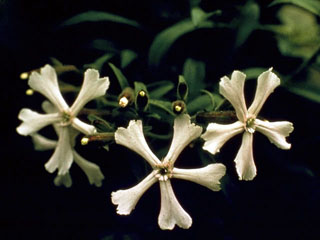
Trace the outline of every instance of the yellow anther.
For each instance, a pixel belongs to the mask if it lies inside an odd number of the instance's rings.
[[[20,74],[20,79],[24,80],[28,79],[29,75],[27,72],[24,72]]]
[[[177,106],[174,106],[175,111],[179,113],[180,112],[182,111],[182,107],[179,105],[175,105]]]
[[[30,96],[34,94],[34,91],[31,89],[27,89],[29,90],[26,90],[25,94],[26,92],[26,95]]]
[[[139,94],[141,97],[145,97],[146,96],[146,92],[142,90],[139,92]]]
[[[120,107],[124,108],[128,105],[129,101],[125,96],[124,96],[120,98],[119,103]]]
[[[84,136],[81,140],[81,145],[87,145],[89,142],[89,138],[85,137]]]

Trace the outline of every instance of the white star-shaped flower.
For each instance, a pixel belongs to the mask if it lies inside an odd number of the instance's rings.
[[[88,69],[84,75],[84,80],[80,91],[75,101],[70,108],[63,98],[59,89],[56,72],[50,65],[46,65],[41,69],[40,73],[34,72],[31,74],[28,82],[29,86],[34,90],[39,92],[49,99],[52,104],[56,107],[56,111],[48,111],[49,113],[45,114],[41,114],[26,108],[22,109],[17,117],[23,121],[17,128],[18,133],[25,136],[29,135],[33,135],[45,126],[53,124],[58,126],[57,131],[59,138],[56,144],[54,153],[50,159],[45,165],[45,168],[51,173],[58,169],[58,175],[63,176],[67,174],[72,163],[75,156],[72,145],[72,138],[69,133],[75,129],[87,135],[95,134],[96,130],[94,126],[85,123],[76,117],[84,105],[95,98],[100,97],[104,95],[109,86],[109,80],[107,77],[99,78],[99,72],[93,69]]]
[[[72,153],[74,162],[83,170],[86,175],[88,179],[90,184],[98,187],[102,186],[102,180],[104,179],[104,175],[101,171],[99,166],[93,163],[88,161],[79,155],[74,149],[75,143],[76,138],[80,132],[73,128],[68,128],[69,134],[70,144],[72,148]],[[42,151],[55,149],[58,145],[58,141],[52,140],[45,137],[37,133],[31,134],[31,135],[35,150]],[[71,187],[72,181],[69,171],[63,175],[58,174],[54,180],[54,185],[59,186],[63,185],[66,187]],[[48,113],[53,113],[58,111],[50,102],[46,101],[42,105],[44,112]],[[61,126],[58,124],[52,124],[58,136],[60,131]]]
[[[220,92],[233,106],[237,114],[238,121],[232,124],[225,125],[213,123],[209,124],[206,131],[202,136],[205,141],[203,148],[213,154],[217,153],[227,140],[234,136],[243,132],[242,144],[235,159],[236,169],[240,180],[252,180],[256,175],[256,168],[253,157],[252,144],[253,134],[256,130],[267,136],[271,143],[282,149],[290,149],[291,145],[286,142],[286,138],[293,130],[293,123],[286,121],[269,122],[260,120],[257,117],[264,103],[268,97],[280,83],[280,79],[273,73],[272,68],[267,71],[262,73],[258,78],[257,88],[253,102],[249,108],[247,109],[244,96],[244,84],[246,75],[239,71],[235,71],[232,73],[231,80],[226,76],[220,79]]]
[[[159,182],[161,195],[161,209],[158,219],[158,223],[161,229],[173,229],[176,224],[180,227],[186,229],[190,227],[192,223],[192,219],[188,214],[181,206],[176,198],[172,188],[170,179],[173,178],[185,179],[202,185],[214,191],[220,191],[220,184],[219,180],[224,176],[226,170],[224,164],[211,164],[205,167],[197,169],[183,169],[175,168],[174,164],[182,150],[192,141],[200,136],[202,131],[201,127],[191,123],[189,115],[183,115],[176,118],[174,122],[174,133],[172,142],[169,150],[165,158],[161,161],[156,157],[150,149],[144,137],[141,120],[131,120],[127,128],[120,127],[115,133],[115,137],[116,143],[124,146],[134,151],[144,158],[151,166],[153,170],[150,174],[137,185],[129,189],[112,192],[112,200],[113,204],[117,205],[117,213],[121,215],[126,215],[130,214],[145,191],[151,187],[155,182]]]

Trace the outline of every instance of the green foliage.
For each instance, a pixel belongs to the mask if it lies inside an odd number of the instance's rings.
[[[255,3],[251,1],[249,1],[241,10],[240,19],[237,28],[237,35],[235,45],[237,47],[241,46],[247,39],[253,31],[257,28],[259,24],[258,21],[260,14],[260,10],[258,4]]]
[[[114,65],[111,63],[109,63],[109,65],[113,71],[116,76],[120,86],[123,91],[126,87],[130,86],[129,85],[127,78],[123,75],[123,74],[120,69],[119,69]]]
[[[199,94],[200,90],[204,88],[205,87],[205,83],[204,83],[206,71],[205,68],[205,63],[201,61],[193,60],[195,59],[188,58],[185,62],[183,68],[183,75],[185,79],[188,86],[189,94],[189,98],[192,99]]]
[[[99,70],[100,72],[102,68],[105,63],[111,59],[111,58],[115,55],[111,53],[107,53],[96,59],[93,63],[87,64],[84,65],[84,68],[93,68]]]
[[[211,28],[215,26],[214,22],[208,21],[204,21],[200,23],[196,26],[193,22],[192,20],[188,19],[181,21],[166,29],[161,32],[156,36],[151,45],[149,52],[149,64],[152,66],[158,66],[165,55],[176,40],[185,34],[189,33],[195,30],[203,28]]]
[[[63,26],[68,26],[82,23],[87,22],[95,22],[108,21],[116,23],[124,24],[139,28],[141,27],[140,24],[135,21],[128,19],[124,17],[109,13],[105,12],[95,11],[89,11],[77,15],[65,21],[62,25]]]
[[[127,49],[123,49],[125,50],[122,50],[120,54],[121,64],[121,68],[124,68],[128,66],[131,62],[135,60],[138,56],[134,51]]]
[[[293,4],[305,9],[319,16],[320,16],[320,1],[318,0],[275,0],[268,6],[273,6],[279,4]]]
[[[173,89],[175,85],[170,81],[160,81],[158,82],[152,83],[148,85],[149,92],[150,98],[158,99],[162,97],[172,90]]]

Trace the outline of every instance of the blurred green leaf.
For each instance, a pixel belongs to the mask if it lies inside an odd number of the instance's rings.
[[[196,27],[197,26],[203,21],[206,20],[212,16],[215,15],[221,14],[221,10],[218,10],[211,12],[208,13],[202,10],[201,8],[197,7],[193,7],[191,10],[191,17],[192,21]]]
[[[119,52],[115,47],[113,42],[103,39],[94,39],[90,44],[91,47],[98,50],[104,51],[109,53],[109,52],[113,53],[117,53]]]
[[[217,25],[210,21],[205,21],[201,22],[198,26],[195,26],[191,19],[187,19],[177,23],[164,30],[157,35],[151,45],[149,52],[149,64],[152,66],[158,66],[164,56],[168,51],[175,41],[183,35],[198,29],[207,28],[211,28]]]
[[[157,107],[163,110],[173,116],[175,116],[175,115],[172,111],[171,107],[171,102],[159,100],[153,99],[149,99],[149,104]]]
[[[123,90],[127,87],[129,87],[129,84],[127,79],[123,74],[120,69],[119,69],[114,65],[111,63],[109,63],[109,65],[113,71],[117,78],[121,88]]]
[[[179,77],[179,80],[177,88],[177,93],[178,99],[185,101],[187,100],[188,92],[188,85],[185,79],[181,74]]]
[[[204,83],[206,71],[205,68],[205,63],[201,61],[193,60],[195,59],[188,58],[185,62],[183,68],[183,75],[187,83],[189,91],[188,93],[189,95],[189,99],[192,99],[199,94],[200,90],[204,88],[205,87],[205,83]]]
[[[305,10],[301,8],[291,5],[287,5],[279,9],[278,16],[282,24],[280,25],[266,25],[262,27],[266,30],[275,31],[278,42],[278,47],[282,54],[286,56],[299,57],[306,59],[310,58],[316,51],[320,45],[320,26],[318,25],[316,16]]]
[[[220,95],[212,93],[206,90],[202,90],[200,91],[206,94],[210,97],[211,101],[211,106],[209,106],[205,109],[208,111],[211,111],[215,109],[220,105],[223,100],[223,99]]]
[[[174,84],[170,81],[160,81],[148,85],[149,92],[150,98],[155,98],[157,99],[162,97],[174,88]]]
[[[84,65],[84,68],[93,68],[97,70],[101,71],[102,68],[104,64],[114,56],[114,54],[110,53],[108,53],[103,55],[97,59],[93,63],[87,64]]]
[[[194,100],[187,104],[187,109],[188,113],[192,115],[200,111],[207,110],[205,111],[210,111],[211,108],[212,110],[212,101],[211,96],[210,98],[207,94],[205,95],[201,95],[194,99]]]
[[[102,118],[92,114],[89,114],[87,118],[99,131],[100,132],[113,132],[115,131],[111,124],[106,121]]]
[[[81,13],[65,21],[62,25],[62,26],[66,26],[73,25],[85,22],[96,22],[107,21],[124,24],[139,28],[141,27],[139,23],[135,21],[128,19],[124,17],[109,13],[105,12],[95,11],[90,11],[82,13]]]
[[[128,49],[124,49],[126,50],[122,50],[120,54],[121,64],[121,68],[124,68],[128,66],[132,61],[136,59],[138,55],[133,51]]]
[[[238,29],[237,34],[235,45],[236,49],[237,48],[243,44],[254,30],[258,27],[259,23],[258,21],[260,14],[260,10],[258,4],[250,1],[241,9],[241,14],[240,21],[239,21],[237,29]]]
[[[296,5],[309,11],[316,15],[320,16],[320,1],[318,0],[275,0],[268,6],[273,6],[277,4],[287,4],[287,3]]]

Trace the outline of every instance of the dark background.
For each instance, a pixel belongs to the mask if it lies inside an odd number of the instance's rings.
[[[320,129],[320,109],[318,104],[288,92],[283,88],[278,88],[268,100],[261,114],[269,120],[287,120],[293,122],[295,129],[288,139],[292,144],[291,151],[283,151],[270,144],[268,139],[258,133],[254,140],[254,156],[258,171],[257,177],[251,182],[238,181],[232,160],[237,152],[241,137],[237,137],[226,144],[219,157],[228,168],[228,177],[224,177],[224,191],[214,193],[198,185],[189,182],[173,180],[174,190],[180,203],[193,219],[193,225],[188,231],[177,227],[172,231],[161,231],[156,223],[160,208],[159,188],[155,185],[142,197],[134,211],[128,216],[119,216],[110,200],[110,193],[121,188],[127,188],[139,182],[130,168],[133,164],[142,165],[143,159],[120,146],[112,145],[109,153],[95,144],[77,148],[82,155],[100,166],[106,178],[101,188],[90,187],[86,178],[76,166],[72,166],[73,186],[69,189],[53,186],[54,174],[47,173],[43,166],[53,152],[34,152],[31,139],[17,134],[15,129],[20,123],[16,116],[22,107],[38,109],[43,98],[39,96],[26,97],[27,82],[19,79],[20,73],[40,67],[49,62],[49,57],[56,57],[64,63],[80,66],[93,61],[100,53],[87,47],[88,41],[95,37],[112,39],[120,48],[134,48],[140,55],[140,60],[127,70],[127,74],[146,82],[164,78],[175,79],[186,55],[206,61],[208,79],[217,79],[235,69],[241,69],[254,65],[264,67],[272,66],[284,72],[297,68],[300,63],[297,59],[281,58],[274,39],[269,35],[257,31],[240,50],[235,51],[230,48],[233,35],[214,33],[200,31],[191,38],[179,40],[166,58],[167,63],[154,70],[147,69],[147,51],[156,33],[177,21],[187,17],[188,1],[136,1],[61,1],[45,1],[1,0],[0,5],[0,27],[1,127],[0,149],[1,153],[0,239],[208,239],[319,239],[320,190],[319,165]],[[132,28],[113,23],[85,24],[69,28],[58,28],[62,21],[87,10],[105,11],[121,15],[145,24],[146,28],[143,32],[138,33]],[[206,11],[218,8],[229,11],[232,18],[234,1],[203,1],[202,6]],[[201,166],[193,149],[187,149],[181,156],[181,166]],[[262,8],[261,21],[272,21],[276,9],[266,9],[268,1],[257,1]],[[170,70],[169,63],[175,63],[178,70]],[[200,45],[191,45],[191,41],[203,41]],[[101,75],[109,75],[107,67]],[[222,55],[229,56],[220,61]]]

